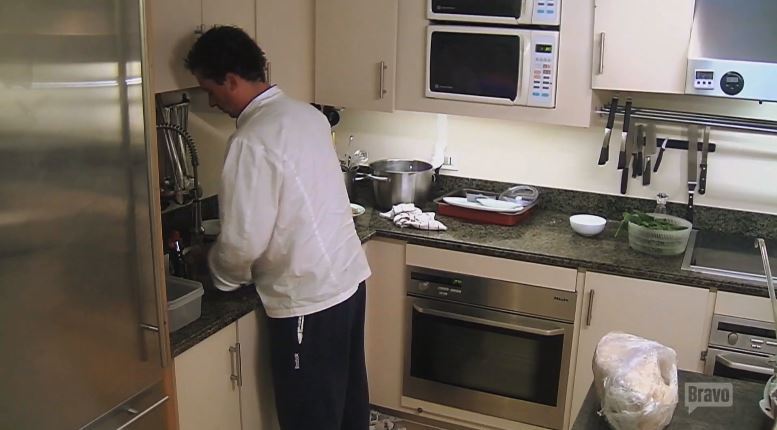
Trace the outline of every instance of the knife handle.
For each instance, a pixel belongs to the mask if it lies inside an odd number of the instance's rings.
[[[617,169],[621,170],[625,168],[626,160],[626,154],[625,149],[620,149],[622,150],[619,152],[618,165]]]
[[[686,218],[689,222],[693,223],[694,213],[694,194],[695,190],[694,189],[690,189],[691,186],[689,184],[688,198],[688,202]]]
[[[638,158],[637,156],[633,156],[632,161],[631,171],[632,171],[631,177],[635,179],[638,175]]]
[[[606,128],[611,129],[613,128],[617,109],[618,108],[619,98],[618,96],[614,96],[611,101],[609,108],[609,112],[607,121]]]
[[[621,178],[620,189],[620,193],[625,195],[627,191],[627,186],[629,174],[629,170],[628,166],[627,166],[623,168]]]
[[[600,156],[598,161],[598,165],[605,165],[607,162],[609,158],[609,148],[603,146],[600,152]]]
[[[665,149],[662,147],[659,151],[656,161],[655,166],[654,164],[653,171],[654,173],[658,171],[660,164],[661,164]]]
[[[630,121],[632,110],[632,102],[631,98],[627,98],[627,100],[624,109],[623,132],[628,132],[630,127]]]
[[[650,185],[651,179],[651,155],[647,155],[644,169],[642,177],[643,181],[642,182],[643,186]]]
[[[643,164],[644,160],[643,159],[643,155],[642,151],[637,152],[636,161],[636,171],[635,169],[636,176],[641,176],[643,171],[644,166]]]
[[[706,192],[707,169],[707,164],[705,163],[701,163],[700,166],[699,190],[699,194],[704,195]]]

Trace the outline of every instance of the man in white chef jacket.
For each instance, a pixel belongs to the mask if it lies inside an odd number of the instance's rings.
[[[371,273],[355,229],[338,159],[331,141],[329,124],[323,115],[311,105],[288,98],[279,87],[266,84],[264,53],[248,35],[237,27],[214,27],[202,35],[188,53],[185,63],[209,98],[209,103],[237,119],[237,129],[228,141],[219,196],[221,232],[207,259],[214,283],[220,290],[231,291],[251,283],[255,285],[268,316],[271,346],[271,362],[279,421],[283,430],[366,430],[369,425],[369,408],[364,351],[365,280]]]

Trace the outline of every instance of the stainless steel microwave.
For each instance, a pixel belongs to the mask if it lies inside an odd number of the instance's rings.
[[[546,108],[555,108],[559,41],[559,31],[494,27],[443,25],[429,25],[427,32],[425,97],[507,105],[517,105]]]
[[[427,16],[430,20],[474,22],[492,24],[521,25],[545,25],[558,26],[560,22],[561,0],[428,0]]]

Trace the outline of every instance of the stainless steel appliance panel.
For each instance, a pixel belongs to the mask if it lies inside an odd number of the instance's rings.
[[[410,280],[406,305],[407,331],[405,341],[405,361],[403,379],[403,396],[548,428],[559,428],[563,425],[570,361],[576,297],[575,293],[410,266]]]
[[[775,332],[773,323],[742,318],[719,314],[714,314],[712,321],[708,347],[705,357],[705,374],[757,382],[766,382],[774,373],[774,364],[769,360],[777,351],[777,336]]]
[[[770,101],[777,101],[777,89],[773,84],[777,69],[777,28],[774,24],[777,19],[777,3],[771,0],[696,0],[694,19],[691,35],[685,93],[692,94]]]
[[[163,359],[159,334],[158,290],[153,269],[153,252],[142,69],[142,1],[88,0],[10,0],[0,6],[0,254],[0,372],[0,429],[82,428],[161,380]]]

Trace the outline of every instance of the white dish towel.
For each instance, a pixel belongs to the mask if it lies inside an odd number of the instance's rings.
[[[404,203],[393,206],[390,211],[384,213],[380,213],[380,217],[391,219],[395,225],[402,228],[407,227],[412,227],[423,230],[440,231],[444,231],[448,228],[442,223],[434,219],[436,214],[433,212],[424,212],[411,203]]]

